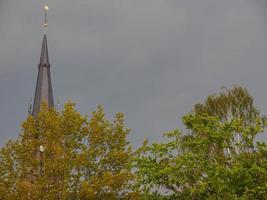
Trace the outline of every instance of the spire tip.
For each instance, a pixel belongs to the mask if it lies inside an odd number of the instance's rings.
[[[48,26],[47,15],[49,8],[47,5],[44,5],[45,16],[44,27],[46,28]]]

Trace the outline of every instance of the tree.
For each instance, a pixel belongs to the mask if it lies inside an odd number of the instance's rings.
[[[145,195],[145,200],[149,196],[160,199],[267,199],[267,147],[265,143],[254,143],[255,137],[264,130],[265,126],[264,121],[254,107],[248,93],[242,93],[247,90],[234,88],[217,96],[208,97],[207,101],[203,104],[198,104],[193,111],[183,117],[183,121],[189,132],[184,134],[177,130],[165,134],[169,140],[165,143],[148,145],[144,144],[137,152],[135,163],[136,172],[139,178],[139,185]],[[236,105],[240,91],[243,96],[249,97],[250,101],[239,100],[244,103]],[[243,140],[236,141],[235,139],[237,132]]]
[[[261,116],[258,110],[254,105],[254,101],[252,97],[245,88],[239,86],[235,86],[232,88],[224,88],[224,90],[217,95],[216,94],[208,96],[203,105],[199,103],[194,105],[193,113],[197,115],[201,115],[205,114],[211,116],[215,116],[219,118],[223,122],[231,122],[234,118],[239,119],[242,123],[243,128],[249,125],[252,126],[252,125],[256,126],[259,119],[264,126],[266,123],[266,116]],[[242,137],[240,133],[237,132],[233,134],[231,141],[237,154],[245,149],[239,149],[240,146],[239,143],[246,143],[247,138],[244,136]],[[249,146],[246,150],[249,151],[250,150]],[[229,149],[226,150],[229,151]]]
[[[225,121],[230,121],[234,118],[238,118],[242,120],[245,124],[249,124],[253,123],[256,118],[259,117],[259,112],[253,103],[253,99],[246,89],[240,86],[235,86],[232,88],[224,88],[224,90],[217,95],[216,94],[208,96],[204,104],[199,103],[194,105],[193,113],[200,115],[204,113],[210,116],[217,116],[220,120]]]
[[[131,185],[135,178],[130,169],[130,161],[131,151],[128,141],[126,140],[129,130],[124,127],[124,118],[122,113],[117,113],[113,122],[107,120],[102,107],[93,112],[91,118],[85,117],[75,110],[73,103],[67,103],[62,112],[51,109],[50,110],[44,102],[42,109],[36,118],[30,117],[22,124],[22,133],[19,139],[13,142],[10,142],[0,150],[0,199],[5,200],[14,200],[18,199],[23,200],[29,199],[33,200],[37,199],[48,200],[54,199],[63,200],[80,199],[85,200],[96,199],[138,199],[138,194],[132,190]]]

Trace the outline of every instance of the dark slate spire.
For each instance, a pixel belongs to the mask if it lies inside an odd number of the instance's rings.
[[[37,116],[37,115],[40,110],[42,101],[45,101],[48,105],[50,107],[54,107],[53,93],[52,88],[51,76],[50,71],[50,66],[48,53],[47,38],[46,33],[43,37],[42,47],[41,52],[40,62],[38,66],[38,74],[36,86],[34,101],[32,114],[33,116]]]
[[[48,49],[47,42],[47,38],[46,33],[43,38],[41,53],[40,61],[40,65],[47,65],[48,67],[49,63]]]

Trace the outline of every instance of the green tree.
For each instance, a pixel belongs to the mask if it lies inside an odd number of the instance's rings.
[[[220,120],[225,121],[230,121],[234,118],[240,118],[246,124],[250,124],[254,122],[257,117],[259,117],[259,112],[255,106],[254,107],[254,102],[252,97],[245,88],[239,86],[235,86],[232,88],[224,88],[222,92],[217,95],[216,94],[208,96],[206,100],[203,104],[199,103],[194,105],[193,113],[200,115],[204,113],[210,116],[214,116],[219,117]]]
[[[91,118],[85,117],[75,110],[73,103],[67,103],[62,112],[51,109],[44,103],[41,111],[35,119],[31,116],[22,124],[22,133],[19,139],[13,142],[10,142],[0,150],[0,200],[27,200],[49,200],[53,199],[63,200],[118,199],[138,199],[137,192],[133,191],[131,185],[135,178],[130,169],[130,162],[131,150],[128,142],[126,138],[129,132],[125,127],[123,114],[119,113],[115,115],[115,120],[112,122],[106,119],[103,109],[100,107],[92,114]]]
[[[145,143],[136,153],[135,165],[136,173],[139,178],[139,185],[145,195],[143,199],[150,199],[151,197],[155,199],[260,199],[267,199],[267,148],[265,143],[254,143],[255,137],[264,130],[265,126],[263,119],[251,103],[252,99],[245,89],[235,87],[217,96],[208,97],[207,101],[203,104],[197,104],[192,112],[182,118],[187,129],[189,130],[187,134],[181,134],[181,131],[176,130],[166,134],[168,141],[164,143],[148,145]],[[241,93],[245,100],[246,98],[250,101],[245,101],[239,100],[244,103],[236,106],[237,98]],[[241,139],[237,140],[236,139],[238,133]]]

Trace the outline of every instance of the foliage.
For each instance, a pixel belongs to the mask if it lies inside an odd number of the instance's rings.
[[[267,147],[265,143],[254,143],[255,137],[264,130],[265,126],[263,119],[255,109],[248,93],[242,93],[242,88],[234,88],[218,96],[208,97],[207,101],[203,104],[198,104],[194,111],[183,117],[183,122],[190,133],[184,134],[177,130],[165,134],[169,140],[166,143],[147,145],[147,142],[137,151],[134,165],[139,179],[139,185],[145,195],[144,199],[150,199],[150,196],[154,196],[154,199],[163,199],[164,197],[170,199],[267,199]],[[245,99],[250,99],[249,101],[237,101],[237,97],[240,97],[240,91]],[[219,113],[225,113],[228,115],[222,115]],[[217,106],[220,104],[224,104],[224,106]],[[235,103],[240,103],[237,107]]]
[[[137,193],[132,190],[131,185],[134,180],[134,176],[131,171],[129,166],[131,153],[126,137],[130,131],[124,127],[124,115],[118,112],[113,122],[107,120],[102,108],[98,107],[97,111],[93,112],[91,118],[84,117],[74,109],[74,103],[67,103],[62,112],[51,109],[44,103],[41,111],[36,119],[31,116],[23,123],[22,127],[23,131],[18,141],[10,142],[0,150],[0,200],[24,200],[28,199],[35,200],[45,200],[58,199],[62,200],[79,199],[85,200],[96,199],[138,199]]]
[[[217,95],[212,95],[208,96],[204,104],[199,103],[194,105],[193,113],[197,114],[201,114],[205,113],[210,116],[215,116],[219,117],[222,121],[231,121],[234,117],[242,119],[245,124],[249,124],[253,123],[256,118],[259,117],[259,112],[253,104],[253,99],[246,89],[240,86],[235,86],[232,88],[224,88],[224,90]]]
[[[71,102],[66,104],[62,112],[48,108],[44,102],[41,111],[37,117],[29,116],[22,126],[22,132],[18,140],[10,142],[0,149],[0,200],[125,200],[142,199],[146,200],[209,199],[250,200],[257,199],[262,200],[267,199],[267,145],[263,142],[255,142],[255,138],[266,129],[266,120],[253,105],[253,99],[245,88],[239,87],[225,90],[218,95],[209,96],[204,104],[196,104],[191,112],[183,117],[183,122],[188,132],[184,134],[178,129],[165,134],[167,141],[150,145],[145,141],[141,148],[133,153],[126,138],[130,131],[124,126],[124,116],[120,113],[116,114],[114,122],[107,120],[102,107],[93,112],[90,118],[83,116],[75,110],[75,105]]]

